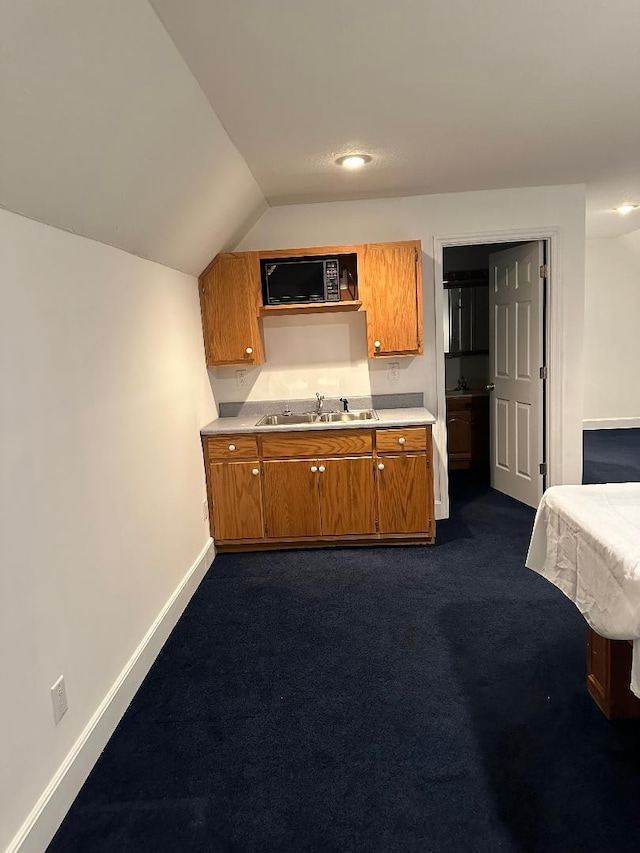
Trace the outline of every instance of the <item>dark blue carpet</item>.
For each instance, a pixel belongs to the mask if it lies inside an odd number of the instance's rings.
[[[384,853],[480,853],[551,851],[555,853],[636,853],[640,848],[640,729],[634,724],[609,724],[596,708],[585,690],[585,622],[555,587],[523,567],[534,511],[482,487],[467,487],[454,502],[451,521],[438,524],[438,545],[428,548],[337,549],[219,556],[177,626],[51,844],[49,853],[172,853],[208,851],[368,851]]]
[[[640,481],[640,429],[589,430],[584,432],[584,464],[583,483],[623,482]]]

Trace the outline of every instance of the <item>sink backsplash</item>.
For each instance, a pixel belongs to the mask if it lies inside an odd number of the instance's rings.
[[[220,402],[219,407],[219,417],[250,417],[282,412],[286,402],[288,403],[291,411],[300,414],[315,410],[316,402],[315,398],[265,401]],[[423,407],[423,392],[414,393],[386,394],[367,396],[348,396],[350,410],[356,410],[372,408],[378,409]],[[343,406],[339,398],[326,397],[322,406],[324,411],[341,411]]]

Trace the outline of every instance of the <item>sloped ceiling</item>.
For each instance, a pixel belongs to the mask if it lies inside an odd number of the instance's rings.
[[[640,203],[640,50],[640,4],[635,0],[435,0],[285,0],[226,2],[206,0],[150,0],[271,204],[586,182],[589,226],[594,232],[611,235],[640,228],[640,212],[622,219],[608,210],[626,199]],[[356,149],[373,154],[373,163],[359,173],[348,173],[335,166],[335,158]]]
[[[262,192],[147,0],[110,0],[106,2],[31,0],[3,0],[0,7],[0,206],[186,272],[198,274],[219,249],[233,245],[266,206]]]

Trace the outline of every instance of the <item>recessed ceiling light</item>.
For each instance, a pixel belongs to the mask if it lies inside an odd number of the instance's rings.
[[[365,154],[351,154],[340,157],[336,160],[336,164],[348,169],[357,169],[372,161],[372,156]]]
[[[615,209],[615,211],[623,215],[626,215],[634,210],[638,209],[638,205],[630,203],[623,203],[625,204],[618,205]]]

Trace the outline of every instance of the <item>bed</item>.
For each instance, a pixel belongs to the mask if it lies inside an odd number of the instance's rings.
[[[640,712],[640,676],[640,483],[618,483],[614,484],[552,487],[545,492],[537,511],[526,564],[558,587],[580,610],[591,629],[589,654],[599,659],[600,679],[596,671],[595,681],[622,676],[612,672],[612,667],[626,668],[624,688],[630,698],[624,702],[627,712],[616,714],[601,702],[589,683],[590,691],[608,716],[637,716]],[[594,681],[594,673],[590,671],[589,680]],[[608,685],[596,684],[603,691]]]

